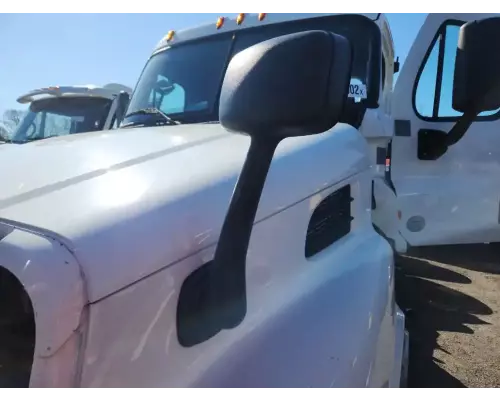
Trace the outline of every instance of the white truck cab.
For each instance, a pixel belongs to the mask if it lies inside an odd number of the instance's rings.
[[[500,126],[500,109],[483,112],[470,120],[470,127],[461,135],[451,134],[453,127],[463,121],[463,113],[455,111],[452,105],[454,73],[460,27],[467,22],[491,17],[496,14],[465,14],[429,14],[416,38],[399,75],[392,96],[391,115],[393,136],[390,149],[390,178],[396,194],[396,212],[399,216],[399,231],[411,246],[493,242],[500,242],[500,188],[496,183],[500,169],[500,137],[498,133]]]
[[[21,96],[17,100],[19,104],[29,104],[28,110],[12,136],[8,138],[7,143],[14,144],[22,144],[47,138],[85,132],[110,129],[115,123],[122,107],[126,105],[122,100],[127,100],[133,89],[124,85],[112,83],[103,86],[89,85],[61,86],[54,86],[31,91]],[[125,95],[118,96],[121,92]]]
[[[0,310],[4,310],[0,354],[0,381],[21,386],[196,387],[398,387],[406,381],[409,337],[405,332],[405,317],[394,300],[394,253],[387,240],[412,244],[449,242],[448,228],[438,228],[431,218],[445,218],[442,187],[451,178],[458,198],[459,178],[475,177],[477,189],[487,189],[478,174],[491,164],[457,150],[464,139],[477,150],[490,148],[466,130],[477,129],[475,115],[500,107],[498,87],[499,54],[487,52],[483,66],[475,56],[485,39],[500,40],[500,21],[484,15],[460,14],[463,21],[482,20],[463,27],[453,47],[459,56],[454,62],[453,107],[463,113],[458,124],[417,118],[412,106],[420,69],[432,52],[433,40],[455,16],[446,14],[430,15],[422,27],[393,92],[394,51],[388,26],[382,14],[242,14],[191,29],[167,34],[147,62],[131,98],[118,135],[81,134],[23,146],[2,155],[10,170],[0,170]],[[437,74],[434,93],[444,93],[444,79]],[[445,71],[445,53],[440,53],[437,71]],[[467,206],[465,198],[452,199],[460,205],[450,215]],[[482,231],[462,221],[463,231]],[[420,133],[431,127],[447,133]],[[37,167],[35,175],[26,162]]]

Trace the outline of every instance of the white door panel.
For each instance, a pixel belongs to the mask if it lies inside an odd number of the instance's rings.
[[[499,207],[500,199],[500,186],[497,182],[500,175],[500,122],[497,111],[480,115],[460,141],[448,149],[447,153],[435,160],[422,160],[418,158],[418,131],[430,129],[449,132],[461,114],[452,109],[451,104],[454,64],[459,27],[463,22],[492,16],[494,14],[430,14],[419,33],[403,67],[395,88],[392,114],[395,121],[395,134],[392,145],[391,175],[397,194],[398,208],[401,212],[400,232],[412,246],[425,245],[500,241]]]

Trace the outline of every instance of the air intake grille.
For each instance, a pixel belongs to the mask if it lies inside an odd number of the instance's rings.
[[[351,193],[351,186],[347,185],[326,197],[321,202],[314,211],[309,222],[306,239],[305,250],[305,258],[311,257],[325,249],[350,232],[351,228],[351,222],[353,218],[351,215],[351,204],[352,200]]]

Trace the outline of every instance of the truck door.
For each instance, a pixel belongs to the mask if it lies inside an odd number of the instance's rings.
[[[429,14],[414,42],[395,86],[392,104],[392,115],[394,119],[394,137],[392,143],[391,177],[396,191],[400,232],[411,246],[493,242],[500,241],[500,127],[500,110],[479,114],[462,138],[441,155],[438,143],[439,136],[447,135],[462,114],[452,109],[452,87],[457,43],[460,26],[469,21],[493,16],[493,14]]]

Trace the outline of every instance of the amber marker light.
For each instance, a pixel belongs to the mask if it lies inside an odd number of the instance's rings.
[[[237,25],[241,25],[245,19],[245,13],[239,13],[237,17],[236,18],[236,23]]]
[[[172,40],[172,37],[173,39],[175,33],[174,30],[170,30],[164,38],[167,42]]]
[[[219,29],[223,26],[225,19],[224,17],[219,17],[216,23],[216,28]]]

